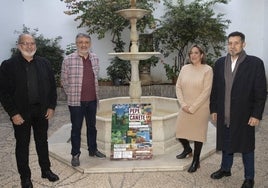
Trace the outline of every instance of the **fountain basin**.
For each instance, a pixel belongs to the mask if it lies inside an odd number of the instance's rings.
[[[116,13],[117,13],[124,17],[124,18],[129,20],[134,18],[135,19],[140,19],[145,15],[149,13],[150,11],[142,9],[130,8],[129,9],[125,9],[117,11]]]
[[[109,55],[116,56],[121,59],[124,60],[138,61],[143,60],[149,59],[151,57],[155,55],[156,56],[158,56],[162,54],[159,52],[121,52],[119,53],[109,53]]]
[[[176,98],[172,98],[153,96],[149,96],[147,97],[141,97],[138,102],[135,98],[135,102],[128,97],[118,97],[100,100],[100,104],[99,109],[97,114],[97,118],[96,127],[98,132],[97,139],[98,149],[104,152],[108,156],[110,156],[111,150],[111,127],[112,105],[115,104],[119,104],[142,103],[151,103],[152,107],[152,132],[153,154],[158,155],[163,154],[167,152],[173,151],[181,147],[179,143],[175,138],[176,120],[178,115],[179,105]],[[86,135],[86,130],[83,130],[81,137],[82,147],[87,148]],[[85,126],[82,127],[85,129]]]

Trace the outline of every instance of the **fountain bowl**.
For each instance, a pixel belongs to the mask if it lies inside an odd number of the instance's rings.
[[[125,9],[117,11],[116,13],[120,14],[122,16],[126,19],[128,20],[133,19],[140,19],[145,15],[149,13],[150,11],[142,9],[130,8],[129,9]]]
[[[127,60],[136,61],[144,60],[148,59],[153,56],[159,56],[162,54],[159,52],[120,52],[118,53],[109,53],[109,55],[113,56],[117,56],[119,58],[123,60]]]
[[[176,121],[179,109],[179,104],[176,98],[172,98],[153,96],[145,96],[140,98],[139,101],[135,100],[135,102],[129,97],[119,97],[111,98],[100,100],[99,111],[98,109],[96,126],[97,130],[97,139],[98,149],[104,152],[109,157],[111,153],[111,130],[112,104],[120,104],[143,103],[151,103],[152,107],[152,137],[153,151],[153,155],[159,155],[164,154],[175,150],[181,147],[175,137]],[[82,130],[82,147],[87,148],[85,130]],[[86,125],[82,127],[85,129]]]

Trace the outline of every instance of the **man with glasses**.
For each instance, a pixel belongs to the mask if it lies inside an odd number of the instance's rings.
[[[29,34],[21,34],[19,37],[17,46],[20,52],[19,54],[14,56],[7,60],[3,61],[0,68],[0,100],[3,107],[10,117],[13,125],[16,142],[16,147],[15,152],[18,170],[21,180],[21,186],[24,188],[34,187],[31,181],[31,171],[29,167],[29,146],[32,127],[38,157],[38,161],[41,168],[41,177],[53,182],[59,180],[59,177],[50,170],[51,163],[50,165],[47,137],[48,125],[48,120],[53,117],[57,99],[55,79],[54,74],[50,66],[50,62],[45,58],[35,55],[36,49],[35,39]]]
[[[71,143],[72,147],[71,152],[72,158],[71,162],[72,166],[76,167],[80,165],[79,157],[81,153],[80,149],[81,143],[81,130],[84,117],[85,119],[87,130],[87,141],[89,156],[101,158],[107,157],[97,149],[97,145],[96,140],[97,136],[96,123],[96,115],[98,100],[98,82],[99,64],[99,60],[95,53],[90,52],[91,44],[91,39],[89,35],[83,33],[79,33],[76,37],[76,43],[77,51],[67,56],[64,60],[62,65],[61,80],[64,89],[67,96],[68,105],[70,113],[72,126],[71,133]]]

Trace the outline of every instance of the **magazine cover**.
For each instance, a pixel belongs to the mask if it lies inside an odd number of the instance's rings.
[[[112,118],[111,141],[111,154],[110,158],[115,160],[126,159],[134,160],[139,159],[151,159],[153,155],[152,152],[152,123],[151,119],[152,115],[151,110],[151,104],[112,104]]]

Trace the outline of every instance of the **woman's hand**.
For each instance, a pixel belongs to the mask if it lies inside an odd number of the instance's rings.
[[[190,106],[186,105],[187,106],[183,106],[182,109],[184,112],[192,114],[191,113],[189,110]]]

